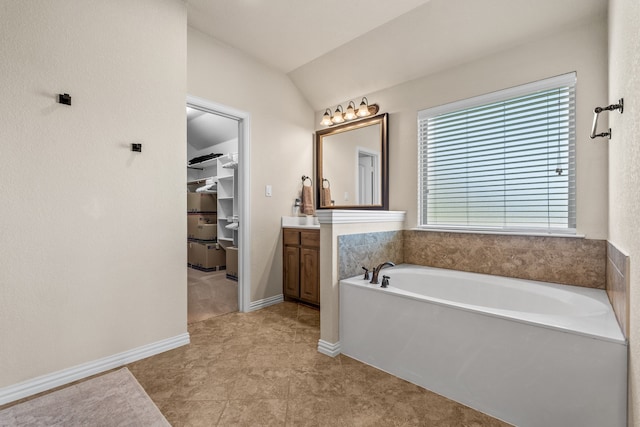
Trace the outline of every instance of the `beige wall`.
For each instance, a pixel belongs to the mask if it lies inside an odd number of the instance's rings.
[[[186,333],[186,268],[185,165],[186,11],[182,1],[166,0],[107,1],[87,0],[47,1],[43,0],[0,2],[0,115],[2,122],[0,126],[0,261],[0,388]],[[72,95],[72,106],[58,105],[56,96],[63,91]],[[129,151],[132,142],[144,144],[140,154]]]
[[[578,77],[577,96],[577,148],[577,231],[589,238],[602,239],[607,238],[607,149],[605,144],[590,141],[589,136],[593,107],[606,100],[607,86],[607,30],[605,16],[547,37],[432,75],[420,78],[373,94],[366,94],[370,102],[380,104],[382,112],[389,112],[390,202],[390,210],[407,210],[406,228],[417,226],[417,111],[424,109],[577,70]],[[316,112],[316,125],[321,120],[322,112]]]
[[[622,115],[617,112],[608,113],[612,136],[610,141],[603,140],[598,143],[608,147],[609,153],[610,207],[609,240],[618,248],[630,255],[630,317],[629,340],[630,351],[629,372],[630,404],[629,425],[640,425],[640,262],[640,190],[640,108],[640,76],[638,72],[640,67],[640,3],[635,0],[610,0],[609,5],[609,96],[601,101],[600,105],[616,103],[619,98],[624,98],[624,111]]]
[[[300,195],[302,175],[313,176],[313,111],[296,88],[284,74],[268,67],[196,30],[188,28],[188,94],[249,113],[251,117],[250,167],[251,217],[251,285],[250,300],[255,301],[282,294],[282,267],[281,216],[291,215],[294,199]],[[273,197],[265,197],[266,184],[272,185]]]

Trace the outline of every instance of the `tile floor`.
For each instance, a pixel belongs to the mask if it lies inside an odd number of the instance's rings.
[[[224,314],[238,311],[238,282],[226,279],[226,271],[203,272],[188,267],[188,323],[191,323],[200,321]]]
[[[333,358],[318,353],[316,349],[319,336],[319,311],[289,301],[254,312],[227,314],[189,325],[191,344],[132,364],[128,367],[173,426],[443,426],[508,426],[502,422],[345,356]]]

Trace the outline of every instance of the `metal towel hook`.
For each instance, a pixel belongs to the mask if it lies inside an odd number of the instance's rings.
[[[618,104],[612,104],[605,107],[596,107],[594,110],[594,118],[591,131],[590,138],[594,139],[597,137],[608,137],[608,139],[611,139],[611,128],[606,132],[596,134],[597,125],[598,117],[601,112],[606,111],[619,110],[622,115],[623,111],[623,98],[620,98]]]

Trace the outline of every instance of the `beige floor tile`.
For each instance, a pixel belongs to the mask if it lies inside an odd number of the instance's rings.
[[[334,365],[339,366],[341,365],[340,360],[323,354],[317,351],[317,342],[315,343],[303,342],[305,343],[296,343],[290,346],[290,364],[294,367],[310,367],[320,365]]]
[[[267,399],[262,399],[258,400],[230,400],[224,410],[218,424],[220,426],[238,426],[236,427],[263,426],[267,427],[274,426],[284,426],[287,407],[287,400]]]
[[[238,286],[237,282],[227,279],[225,271],[204,272],[190,268],[188,268],[188,291],[187,295],[188,309],[188,323],[192,323],[197,322],[227,313],[238,311]]]
[[[289,391],[290,372],[290,368],[247,368],[240,371],[237,376],[231,393],[228,399],[235,400],[264,399],[287,399]]]
[[[249,313],[229,313],[188,325],[193,344],[129,365],[131,370],[173,425],[268,426],[410,426],[478,426],[501,427],[507,424],[343,355],[333,358],[316,352],[319,336],[319,310],[289,301]]]
[[[319,310],[289,301],[249,313],[227,313],[188,325],[192,344],[127,365],[130,370],[173,426],[374,426],[503,427],[507,424],[343,355],[332,358],[317,352],[319,334]]]
[[[316,347],[320,338],[320,334],[318,328],[297,328],[295,331],[295,336],[294,343],[307,343],[311,344]]]
[[[320,326],[320,320],[319,315],[299,315],[298,318],[298,322],[299,328],[319,328]]]
[[[308,427],[350,427],[354,425],[353,417],[349,402],[342,397],[324,397],[304,396],[298,399],[290,399],[287,411],[287,426]]]
[[[290,398],[295,399],[305,396],[328,397],[333,397],[346,396],[343,371],[341,365],[332,365],[322,364],[314,366],[294,368],[291,373],[290,392]]]
[[[157,405],[167,420],[173,427],[200,426],[205,427],[217,425],[221,415],[226,405],[226,401],[197,401],[172,400],[168,401],[160,401]]]
[[[283,345],[261,346],[257,346],[250,350],[247,359],[247,367],[260,367],[283,368],[287,368],[291,366],[290,357],[290,347],[292,344],[288,345],[282,344]]]

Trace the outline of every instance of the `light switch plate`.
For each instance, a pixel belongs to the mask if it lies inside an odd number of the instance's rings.
[[[271,197],[272,195],[272,186],[270,185],[266,185],[265,188],[265,196],[267,197]]]

